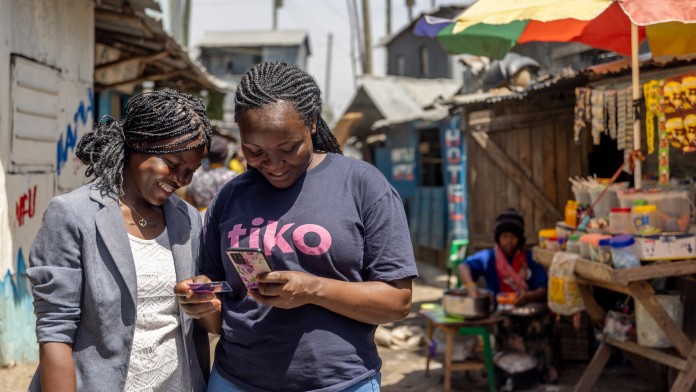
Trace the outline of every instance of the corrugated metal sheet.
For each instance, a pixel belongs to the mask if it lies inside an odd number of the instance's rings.
[[[573,71],[569,71],[564,73],[556,75],[551,75],[547,78],[534,84],[523,90],[517,91],[513,91],[507,88],[494,89],[484,92],[479,92],[471,94],[461,95],[454,96],[448,103],[457,106],[464,106],[479,103],[494,103],[506,100],[517,99],[522,99],[531,93],[542,90],[569,85],[574,85],[587,81],[587,76],[582,73]]]
[[[190,58],[188,53],[163,29],[161,20],[148,15],[146,9],[159,11],[159,7],[154,0],[101,0],[95,6],[95,35],[96,43],[115,49],[118,53],[118,59],[110,62],[95,64],[97,72],[106,66],[121,67],[126,64],[113,64],[128,59],[138,59],[141,63],[137,78],[125,78],[119,82],[102,84],[99,80],[95,80],[95,88],[98,92],[103,89],[115,88],[137,84],[147,80],[156,81],[162,85],[169,85],[178,89],[195,88],[222,91],[228,88],[228,84],[209,74],[201,64]],[[155,56],[164,52],[167,56],[148,59],[148,56]]]
[[[366,93],[383,118],[372,125],[373,129],[407,122],[419,119],[426,120],[438,120],[447,116],[448,112],[446,108],[438,103],[451,99],[461,88],[461,81],[446,79],[420,79],[390,76],[380,77],[367,76],[362,79],[361,89]]]
[[[270,46],[293,46],[306,45],[309,51],[308,36],[307,31],[297,30],[260,30],[258,31],[218,31],[206,32],[198,44],[199,47],[247,47]]]

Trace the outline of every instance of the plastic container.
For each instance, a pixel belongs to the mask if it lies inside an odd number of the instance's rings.
[[[612,208],[619,207],[619,201],[617,193],[627,188],[629,184],[626,182],[611,184],[606,192],[596,204],[593,208],[594,217],[599,218],[607,218]],[[590,188],[589,191],[591,198],[591,202],[595,203],[604,190],[605,186],[595,186],[597,187]]]
[[[635,309],[636,317],[636,321],[637,343],[642,346],[661,348],[667,348],[673,346],[662,329],[656,323],[639,301],[636,301]],[[668,295],[663,294],[655,296],[658,301],[675,323],[681,328],[683,323],[683,314],[684,312],[683,299],[680,295]]]
[[[609,217],[609,232],[612,234],[632,234],[634,231],[634,229],[631,217],[631,208],[612,208]]]
[[[588,190],[584,188],[579,188],[573,185],[572,190],[575,200],[579,204],[591,204],[592,200],[590,194]]]
[[[581,235],[579,234],[570,235],[566,243],[566,252],[574,253],[577,254],[581,254],[580,239]]]
[[[652,235],[661,233],[661,229],[657,207],[651,203],[646,205],[638,205],[633,207],[631,215],[635,233],[641,235]]]
[[[590,248],[591,258],[594,261],[607,265],[612,265],[611,252],[611,248],[610,244],[611,238],[603,238],[599,239],[597,245]]]
[[[686,232],[689,226],[691,213],[691,201],[689,198],[689,193],[685,191],[666,191],[664,192],[659,192],[647,195],[647,199],[650,204],[656,205],[662,231],[667,232]]]
[[[579,240],[580,242],[581,256],[584,258],[593,260],[593,252],[596,259],[597,257],[597,251],[596,249],[599,245],[599,240],[607,238],[611,238],[611,236],[601,234],[597,233],[590,233],[581,236]]]
[[[610,242],[612,263],[615,269],[635,268],[640,266],[640,261],[634,249],[635,239],[630,235],[620,235],[612,238]]]
[[[558,221],[556,224],[556,237],[566,239],[574,229],[575,228],[568,227],[565,222],[566,221]]]
[[[552,250],[557,251],[555,250],[560,250],[560,245],[562,242],[562,238],[556,237],[549,237],[545,239],[545,249]]]
[[[539,231],[538,236],[538,244],[540,248],[546,249],[546,240],[549,238],[556,238],[557,241],[557,231],[554,227],[553,229],[543,229]]]

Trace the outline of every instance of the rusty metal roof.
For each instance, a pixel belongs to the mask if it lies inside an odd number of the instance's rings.
[[[444,106],[437,104],[452,98],[461,88],[461,81],[446,79],[420,79],[404,77],[388,76],[379,77],[371,76],[365,76],[359,89],[365,92],[382,118],[372,124],[372,129],[404,123],[415,120],[438,120],[447,116],[448,112]]]
[[[181,90],[200,90],[221,91],[227,88],[225,83],[218,80],[208,73],[201,64],[191,59],[187,52],[163,29],[161,21],[149,15],[147,10],[159,11],[159,5],[153,0],[102,0],[95,3],[95,31],[96,51],[94,83],[97,91],[112,88],[130,90],[146,81],[154,81],[158,87],[169,87]]]
[[[463,106],[480,103],[494,103],[506,100],[519,99],[523,99],[531,93],[542,90],[553,88],[561,88],[569,86],[574,86],[587,82],[587,77],[584,73],[567,70],[559,74],[551,75],[545,75],[542,79],[522,90],[511,90],[508,88],[500,88],[488,90],[489,91],[454,96],[448,103],[457,106]]]

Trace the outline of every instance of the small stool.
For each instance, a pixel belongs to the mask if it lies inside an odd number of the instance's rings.
[[[465,336],[480,336],[483,343],[483,353],[487,379],[490,392],[495,392],[497,389],[496,385],[495,372],[493,360],[493,353],[490,341],[490,336],[488,330],[484,327],[461,327],[459,330],[459,334]]]
[[[496,392],[496,385],[490,340],[487,327],[493,327],[500,321],[499,317],[493,316],[483,319],[476,319],[466,320],[460,317],[447,316],[439,304],[422,304],[420,314],[425,317],[428,323],[427,338],[429,342],[433,342],[433,334],[435,329],[441,330],[445,335],[446,340],[445,347],[445,356],[443,364],[444,382],[443,388],[445,392],[451,391],[451,375],[453,371],[486,370],[490,392]],[[484,344],[484,361],[476,360],[453,361],[453,350],[454,338],[456,334],[481,336]],[[434,355],[429,344],[425,351],[426,362],[425,377],[429,376],[430,361]]]

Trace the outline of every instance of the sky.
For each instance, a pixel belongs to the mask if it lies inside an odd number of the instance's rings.
[[[328,34],[333,32],[333,42],[328,103],[336,119],[341,115],[353,96],[355,89],[355,83],[351,61],[351,36],[347,2],[353,0],[283,0],[283,7],[278,10],[278,30],[308,30],[311,54],[308,61],[308,72],[314,76],[323,92],[326,93],[326,74]],[[270,30],[272,26],[272,0],[193,0],[189,40],[193,47],[200,41],[206,31],[225,31]],[[386,34],[386,14],[387,0],[369,0],[373,51],[373,75],[384,75],[386,67],[385,49],[375,46]],[[398,32],[408,24],[408,10],[405,0],[392,0],[392,33]],[[444,5],[461,4],[463,0],[457,1],[433,0],[415,0],[413,15],[414,19],[422,12]],[[355,1],[360,9],[363,1]],[[325,106],[328,100],[324,97]]]

